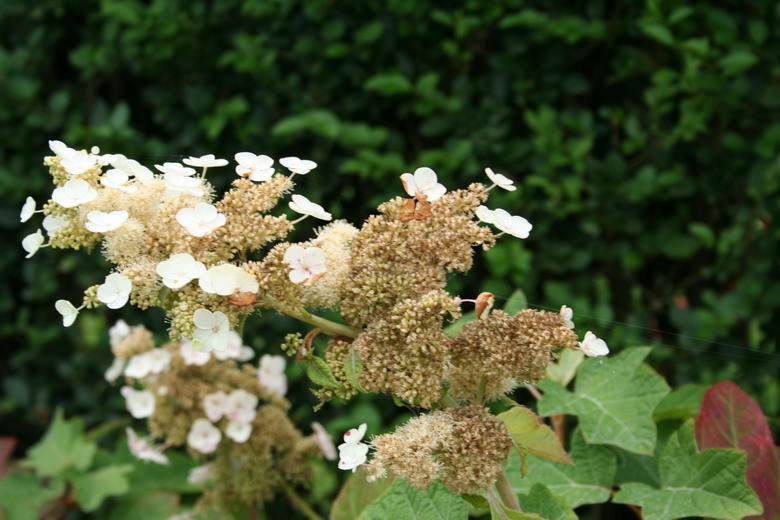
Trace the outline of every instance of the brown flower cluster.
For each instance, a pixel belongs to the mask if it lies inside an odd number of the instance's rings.
[[[362,370],[359,383],[369,392],[389,392],[406,401],[428,408],[441,397],[443,384],[449,360],[450,340],[442,331],[442,320],[447,315],[456,318],[461,314],[457,300],[441,289],[433,289],[416,297],[399,301],[382,317],[372,321],[361,335],[353,342],[353,346],[362,362]]]
[[[414,418],[391,434],[380,435],[372,440],[374,457],[367,465],[368,474],[374,478],[381,478],[390,474],[404,477],[413,486],[426,489],[436,478],[457,494],[476,492],[492,485],[501,471],[501,463],[507,456],[512,445],[512,441],[504,423],[483,407],[471,406],[437,411]]]
[[[484,319],[478,319],[465,324],[453,341],[449,379],[451,396],[460,401],[474,401],[482,384],[485,397],[489,399],[499,397],[521,384],[534,383],[543,378],[547,366],[555,357],[554,350],[578,345],[576,334],[568,328],[560,314],[526,309],[511,316],[500,310],[493,311]]]
[[[480,184],[472,184],[468,189],[450,192],[430,204],[431,216],[423,220],[404,221],[400,217],[405,199],[396,198],[379,206],[381,214],[369,217],[352,242],[352,248],[360,254],[352,254],[352,262],[342,301],[342,314],[352,325],[366,325],[388,313],[398,302],[417,297],[435,289],[443,289],[446,284],[446,274],[454,271],[465,272],[472,266],[473,247],[479,245],[486,249],[494,245],[494,236],[490,229],[478,224],[472,219],[477,207],[488,198],[486,188]]]

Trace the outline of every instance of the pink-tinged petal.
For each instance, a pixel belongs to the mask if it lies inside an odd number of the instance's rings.
[[[299,285],[303,283],[311,277],[311,273],[304,269],[292,269],[289,273],[289,278],[292,283]]]

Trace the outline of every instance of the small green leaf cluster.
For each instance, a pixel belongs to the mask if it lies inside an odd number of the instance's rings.
[[[61,410],[57,410],[47,432],[39,442],[30,448],[19,466],[0,480],[0,505],[1,517],[8,520],[34,520],[52,515],[60,515],[73,507],[87,513],[100,511],[115,520],[135,519],[139,508],[146,508],[150,519],[163,519],[182,511],[179,493],[191,493],[198,490],[198,486],[187,483],[187,474],[196,464],[183,454],[171,454],[169,466],[149,465],[133,457],[124,443],[113,453],[100,449],[92,433],[85,433],[81,418],[66,420]],[[105,502],[108,498],[114,499],[107,510]]]

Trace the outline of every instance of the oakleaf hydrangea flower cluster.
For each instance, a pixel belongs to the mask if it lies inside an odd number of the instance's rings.
[[[154,171],[123,155],[73,149],[58,140],[49,142],[53,155],[45,158],[56,188],[41,209],[28,197],[19,215],[22,223],[43,212],[43,227],[21,241],[28,258],[42,248],[100,248],[113,269],[87,289],[79,306],[63,299],[54,303],[66,326],[71,326],[81,311],[102,305],[116,310],[130,304],[142,309],[161,307],[169,324],[170,341],[156,347],[150,331],[120,322],[110,331],[114,362],[105,373],[106,380],[119,386],[130,416],[147,421],[150,437],[142,438],[129,429],[129,448],[139,459],[166,464],[163,448],[182,447],[205,464],[192,477],[193,482],[213,481],[204,492],[203,502],[219,507],[238,501],[258,508],[286,484],[302,484],[313,478],[307,456],[337,457],[329,434],[315,422],[313,435],[305,438],[288,419],[286,364],[282,355],[262,354],[256,367],[247,362],[255,356],[240,334],[245,320],[259,308],[288,315],[315,327],[305,338],[293,334],[284,339],[282,351],[316,367],[320,405],[334,396],[346,400],[362,392],[386,393],[425,412],[394,432],[363,443],[367,424],[348,431],[338,449],[339,468],[353,471],[365,463],[372,479],[394,474],[423,489],[437,478],[456,493],[478,492],[494,484],[512,442],[504,424],[489,412],[485,404],[521,386],[537,382],[562,348],[579,349],[590,357],[608,354],[607,344],[589,331],[580,342],[574,330],[573,311],[564,305],[558,313],[527,309],[511,314],[493,309],[496,297],[486,292],[467,299],[446,292],[448,276],[471,269],[475,247],[490,249],[503,234],[527,240],[533,228],[525,217],[485,206],[491,189],[516,190],[513,180],[486,167],[489,184],[478,183],[450,192],[428,166],[400,175],[399,196],[384,203],[359,228],[334,218],[325,208],[294,191],[293,177],[307,175],[318,167],[314,160],[281,157],[279,172],[272,157],[247,151],[234,154],[235,177],[229,190],[219,195],[206,174],[231,163],[212,154],[154,165]],[[284,238],[308,216],[327,223],[311,239],[293,244]],[[461,318],[462,308],[474,304],[476,318],[462,324],[458,333],[445,333],[446,322]],[[313,313],[321,309],[338,312],[344,320],[334,322]]]

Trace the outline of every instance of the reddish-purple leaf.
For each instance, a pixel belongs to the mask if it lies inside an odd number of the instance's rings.
[[[747,452],[747,481],[760,498],[764,508],[763,515],[746,517],[748,519],[780,520],[780,449],[774,443],[766,418],[757,403],[732,382],[727,381],[713,385],[704,395],[701,410],[695,422],[695,432],[697,444],[700,450],[711,448],[737,448]]]
[[[4,477],[6,470],[6,461],[10,456],[14,449],[16,445],[16,439],[12,437],[0,437],[0,478]]]

